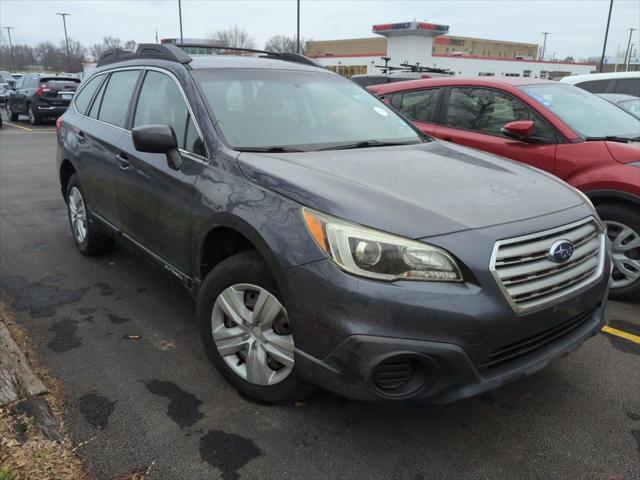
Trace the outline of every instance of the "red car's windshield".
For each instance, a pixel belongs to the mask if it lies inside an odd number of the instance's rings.
[[[569,85],[557,84],[544,84],[542,85],[529,85],[520,87],[527,95],[557,116],[576,132],[585,137],[602,137],[613,136],[627,138],[637,138],[640,134],[640,122],[633,116],[620,108],[597,96],[580,88]]]

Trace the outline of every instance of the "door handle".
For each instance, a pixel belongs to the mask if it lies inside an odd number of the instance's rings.
[[[125,169],[129,168],[130,164],[126,154],[121,152],[115,156],[119,163],[121,169]]]
[[[84,133],[80,130],[76,128],[75,130],[74,128],[74,132],[78,139],[79,144],[80,143],[84,143],[84,142],[86,138]]]

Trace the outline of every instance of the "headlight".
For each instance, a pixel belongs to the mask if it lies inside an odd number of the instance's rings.
[[[451,255],[438,247],[371,229],[304,208],[302,210],[305,222],[311,234],[320,248],[341,268],[353,274],[373,279],[390,281],[402,279],[409,280],[456,282],[463,281],[462,273]]]

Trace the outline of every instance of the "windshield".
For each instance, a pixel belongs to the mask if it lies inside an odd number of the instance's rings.
[[[526,94],[556,115],[575,131],[585,137],[598,137],[613,136],[633,138],[640,136],[640,125],[639,120],[610,102],[580,88],[571,85],[557,84],[545,84],[541,85],[529,85],[520,87]]]
[[[422,141],[417,132],[404,120],[378,99],[353,83],[337,75],[321,72],[257,69],[213,69],[193,71],[193,75],[199,83],[224,136],[234,149],[278,147],[303,150],[318,150],[324,148],[345,146],[362,142],[382,144],[391,143],[416,143]]]

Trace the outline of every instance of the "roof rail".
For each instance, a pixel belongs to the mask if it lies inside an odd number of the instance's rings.
[[[128,51],[117,48],[107,50],[99,56],[97,67],[132,59],[159,59],[178,62],[183,64],[187,64],[192,61],[191,57],[187,55],[184,51],[171,44],[139,44],[135,52]]]
[[[263,57],[268,58],[272,58],[318,67],[324,68],[323,66],[303,55],[294,53],[281,53],[257,49],[234,47],[223,46],[207,43],[175,43],[174,46],[182,48],[208,48],[218,50],[222,50],[253,53],[262,54]]]

